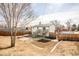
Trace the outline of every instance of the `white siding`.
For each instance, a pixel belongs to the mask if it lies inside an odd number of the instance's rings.
[[[53,25],[52,24],[49,28],[49,32],[54,32],[55,30],[55,26]]]

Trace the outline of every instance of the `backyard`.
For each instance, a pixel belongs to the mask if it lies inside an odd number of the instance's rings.
[[[79,9],[76,8],[79,8],[79,4],[74,4],[76,3],[70,4],[71,3],[67,4],[68,3],[60,4],[55,4],[45,3],[47,4],[43,3],[44,4],[40,3],[39,4],[37,3],[0,3],[0,56],[78,56],[79,54]],[[68,7],[69,6],[71,7]],[[51,12],[48,12],[49,11]]]
[[[8,36],[0,36],[0,55],[3,56],[12,56],[10,55],[19,56],[52,56],[63,55],[67,55],[65,56],[70,55],[79,55],[79,42],[75,41],[61,41],[57,46],[55,45],[59,42],[55,40],[53,40],[46,42],[40,42],[36,40],[33,39],[35,38],[27,37],[23,37],[21,36],[17,37],[16,42],[16,43],[15,47],[10,48],[10,37]]]

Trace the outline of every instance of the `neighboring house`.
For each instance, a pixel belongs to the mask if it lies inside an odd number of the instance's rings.
[[[49,36],[49,32],[55,32],[55,27],[53,25],[49,24],[43,24],[39,23],[38,25],[32,26],[32,35],[35,36],[39,35],[40,36]]]
[[[55,30],[55,26],[51,24],[49,27],[49,32],[53,32],[54,34]]]

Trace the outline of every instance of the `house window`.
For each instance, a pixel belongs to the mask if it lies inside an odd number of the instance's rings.
[[[28,30],[28,27],[26,27],[26,30]]]

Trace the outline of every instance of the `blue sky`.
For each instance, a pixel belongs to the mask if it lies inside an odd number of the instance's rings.
[[[56,4],[58,3],[54,4],[56,3],[33,3],[32,6],[33,9],[36,14],[40,15],[52,13],[60,12],[64,12],[75,11],[79,11],[79,3],[62,3]]]
[[[67,20],[71,19],[72,20],[72,24],[79,24],[79,3],[33,3],[32,5],[33,11],[34,9],[35,14],[39,15],[37,19],[29,24],[31,25],[35,24],[33,25],[39,24],[39,22],[44,23],[42,24],[49,23],[51,21],[56,20],[60,21],[61,24],[63,24],[67,25],[65,24]]]
[[[35,13],[39,15],[44,14],[45,14],[45,9],[47,8],[47,4],[43,3],[37,3],[35,4],[36,3],[32,4],[32,7]]]
[[[73,20],[73,19],[78,21],[75,21],[75,23],[79,23],[79,3],[32,3],[32,8],[34,10],[34,12],[36,15],[39,15],[39,17],[37,18],[37,20],[36,20],[37,22],[34,22],[34,24],[39,23],[41,21],[42,22],[48,23],[49,20],[49,22],[53,20],[58,20],[61,21],[61,23],[66,21],[66,20],[71,19]],[[0,20],[0,23],[2,20]],[[43,21],[44,19],[45,21]],[[1,19],[1,18],[0,19]],[[38,21],[39,20],[39,21]]]

